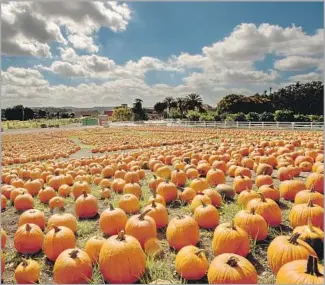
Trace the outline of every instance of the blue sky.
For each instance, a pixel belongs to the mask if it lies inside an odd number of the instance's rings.
[[[142,57],[151,57],[166,63],[171,56],[178,56],[182,53],[202,56],[202,48],[211,46],[215,43],[225,41],[225,38],[231,36],[236,26],[243,24],[255,24],[257,28],[264,23],[274,26],[280,26],[282,30],[294,26],[302,28],[304,34],[312,37],[318,29],[324,29],[324,7],[322,2],[270,2],[266,3],[260,2],[233,3],[221,2],[165,2],[151,3],[143,2],[130,2],[126,4],[132,12],[125,28],[117,32],[112,30],[109,25],[99,25],[96,31],[91,34],[92,41],[98,48],[98,52],[90,52],[84,49],[80,49],[70,42],[66,45],[54,40],[47,42],[52,58],[43,58],[39,56],[19,54],[15,55],[8,53],[2,56],[2,70],[5,71],[10,67],[37,69],[49,86],[62,85],[76,87],[82,83],[86,84],[90,83],[101,84],[112,81],[111,78],[91,76],[67,76],[67,73],[54,72],[51,64],[56,61],[65,62],[61,58],[61,53],[58,47],[73,48],[78,56],[95,54],[99,57],[111,60],[123,69],[127,61],[139,62]],[[172,88],[184,84],[184,79],[189,77],[198,70],[192,66],[187,68],[181,72],[168,69],[153,68],[145,71],[142,77],[145,85],[150,87],[159,84],[166,84]],[[273,69],[277,60],[292,56],[305,57],[304,53],[300,54],[296,52],[279,56],[265,52],[264,57],[252,60],[251,71],[260,71],[266,73]],[[280,76],[272,80],[272,84],[279,84],[297,75],[303,75],[317,72],[318,68],[315,64],[306,66],[303,70],[289,68],[277,70]],[[64,26],[59,24],[62,36],[67,39],[70,32]],[[237,88],[241,88],[256,91],[246,84],[232,84]],[[223,84],[215,89],[229,88],[229,84]],[[210,94],[206,97],[210,99],[214,96]],[[321,55],[317,54],[316,58],[320,60]],[[281,46],[283,55],[285,48]],[[40,65],[44,68],[35,68]],[[31,11],[37,11],[30,7]],[[308,55],[311,59],[314,55]],[[312,49],[307,47],[308,51]]]

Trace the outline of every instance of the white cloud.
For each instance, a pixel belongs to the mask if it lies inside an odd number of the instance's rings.
[[[86,49],[90,52],[97,52],[98,48],[93,41],[93,34],[103,27],[108,28],[115,32],[121,31],[125,30],[131,18],[131,11],[127,4],[84,1],[62,1],[59,3],[55,1],[47,1],[35,2],[13,2],[1,4],[2,11],[1,15],[2,25],[2,53],[6,55],[29,55],[41,57],[51,57],[50,43],[54,41],[64,45],[70,42],[72,46],[78,49]],[[66,39],[62,36],[61,27],[64,27],[68,35]]]
[[[312,68],[314,68],[320,65],[324,59],[315,58],[299,56],[290,56],[283,59],[279,60],[276,61],[274,65],[275,68],[282,71],[295,71],[304,70]]]
[[[304,82],[313,81],[323,81],[323,74],[318,73],[314,72],[310,72],[312,73],[304,74],[303,74],[292,76],[289,79],[292,81],[296,82],[298,81],[302,83]]]

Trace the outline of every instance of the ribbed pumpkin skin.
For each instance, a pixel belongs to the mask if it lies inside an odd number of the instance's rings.
[[[64,250],[74,248],[76,244],[76,239],[74,234],[71,229],[68,228],[64,226],[60,226],[52,229],[48,232],[46,234],[44,238],[43,245],[43,250],[48,259],[52,260],[50,261],[55,261],[59,254],[63,252]]]
[[[38,225],[32,224],[26,224],[21,226],[17,229],[17,230],[14,236],[14,245],[17,251],[18,252],[22,254],[30,254],[35,253],[41,250],[42,248],[43,238],[43,234],[41,230]],[[30,230],[26,229],[30,226]]]
[[[257,273],[255,267],[245,258],[241,256],[234,254],[224,253],[214,258],[209,267],[207,275],[209,284],[257,284]],[[238,261],[236,266],[230,266],[228,263],[230,258],[234,258]]]
[[[100,252],[99,257],[99,262],[100,270],[105,280],[110,283],[117,284],[123,284],[121,283],[130,284],[135,283],[142,276],[145,271],[145,254],[142,249],[140,244],[134,237],[127,235],[124,236],[124,240],[120,241],[117,234],[108,239],[103,245]]]
[[[48,220],[48,229],[51,229],[51,225],[53,224],[57,226],[65,226],[69,228],[74,232],[78,231],[77,230],[77,223],[76,219],[72,214],[68,213],[63,213],[65,214],[55,214],[51,216]]]
[[[68,249],[62,252],[58,257],[55,262],[53,270],[53,275],[54,281],[58,284],[87,284],[92,277],[92,264],[90,258],[87,253],[79,249],[75,248],[73,249]],[[72,258],[70,255],[76,250],[78,251],[76,258]]]
[[[283,265],[291,261],[302,259],[307,259],[309,255],[316,255],[316,253],[307,243],[303,241],[298,238],[296,243],[289,243],[290,236],[278,236],[271,242],[268,248],[267,253],[267,260],[270,267],[272,271],[276,274]]]
[[[298,204],[293,206],[289,213],[289,220],[292,227],[295,228],[299,226],[306,225],[308,224],[308,220],[310,219],[313,225],[320,228],[324,231],[324,209],[318,205],[314,205],[311,203],[307,204]]]
[[[233,226],[229,223],[223,223],[218,226],[215,230],[212,242],[212,248],[215,256],[225,253],[233,253],[242,256],[247,256],[250,250],[250,244],[248,234],[242,229],[238,227]]]
[[[139,241],[143,249],[145,243],[148,239],[157,237],[157,228],[154,219],[148,216],[143,216],[145,217],[141,218],[142,215],[148,211],[150,210],[148,209],[140,215],[138,215],[130,217],[125,226],[125,233],[134,237]]]
[[[277,274],[276,283],[277,284],[324,284],[324,276],[319,276],[312,274],[308,274],[307,271],[307,262],[309,262],[305,259],[303,260],[297,260],[287,263],[281,267]],[[321,264],[317,264],[319,273],[323,274],[324,272],[324,268]]]
[[[268,234],[268,226],[265,220],[261,215],[254,213],[254,214],[249,211],[245,210],[242,210],[237,213],[234,218],[234,222],[235,226],[239,227],[246,231],[250,237],[254,240],[260,241],[261,240],[265,240]]]
[[[101,213],[99,221],[101,230],[106,234],[110,236],[118,234],[120,231],[125,229],[126,221],[127,223],[128,218],[126,214],[123,210],[119,208],[114,208],[111,204],[110,207]]]
[[[93,263],[98,262],[99,254],[102,247],[106,239],[102,237],[100,237],[94,236],[96,237],[92,237],[86,242],[85,251],[89,256],[92,262]]]
[[[176,270],[181,277],[187,280],[200,280],[206,274],[208,267],[208,262],[204,252],[201,252],[199,248],[190,245],[184,247],[178,252],[176,256],[175,263]],[[195,270],[192,269],[195,268]]]
[[[42,229],[44,229],[45,225],[45,217],[44,213],[39,210],[35,209],[31,209],[22,213],[19,218],[19,226],[23,225],[27,223],[32,223],[37,225]]]
[[[19,284],[32,284],[36,283],[39,279],[40,275],[40,266],[37,261],[29,259],[20,263],[15,270],[15,279],[18,285]]]
[[[169,223],[167,227],[166,234],[167,240],[170,246],[171,247],[177,250],[179,250],[185,246],[190,245],[196,245],[199,241],[199,227],[197,223],[193,218],[189,216],[183,217],[177,217],[172,219]]]

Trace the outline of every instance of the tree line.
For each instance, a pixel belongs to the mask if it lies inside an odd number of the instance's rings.
[[[38,110],[32,110],[34,109],[27,107],[22,106],[24,105],[16,105],[15,107],[3,109],[1,110],[1,114],[2,120],[6,120],[10,121],[15,120],[23,121],[37,119],[45,119],[74,118],[75,114],[74,113],[64,112],[52,112],[40,109]]]
[[[197,94],[191,94],[183,98],[166,97],[163,101],[155,103],[154,110],[164,118],[181,119],[186,119],[196,121],[219,121],[223,120],[234,121],[296,121],[304,122],[315,121],[323,121],[324,103],[324,86],[322,82],[318,81],[314,81],[303,84],[298,83],[290,85],[273,92],[271,87],[268,94],[267,90],[261,94],[257,93],[251,96],[246,96],[238,94],[231,94],[224,97],[218,102],[215,110],[208,110],[204,107],[202,97]]]

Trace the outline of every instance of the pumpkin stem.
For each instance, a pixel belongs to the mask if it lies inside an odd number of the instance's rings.
[[[204,249],[200,249],[194,253],[198,256],[202,253],[206,251]]]
[[[257,193],[261,196],[261,198],[262,202],[266,202],[266,200],[264,194],[260,192]]]
[[[311,199],[311,196],[309,199],[308,205],[306,206],[310,207],[314,207],[314,205]]]
[[[60,227],[59,229],[56,225],[52,225],[52,226],[54,229],[55,233],[59,232],[60,231]]]
[[[24,258],[23,257],[21,265],[24,267],[26,267],[28,264],[28,260],[27,260]]]
[[[229,258],[227,262],[228,265],[232,267],[236,267],[239,261],[239,259],[233,256]]]
[[[309,230],[312,232],[314,231],[313,228],[311,217],[309,215],[307,225]]]
[[[120,242],[121,241],[125,240],[125,234],[124,230],[121,230],[118,235],[117,238]]]
[[[87,196],[87,195],[86,191],[83,191],[83,195],[85,199]]]
[[[256,214],[255,207],[253,207],[250,209],[250,213],[253,215],[255,215]]]
[[[153,198],[156,198],[157,193],[155,188],[154,190],[153,188],[152,194],[153,192]]]
[[[316,256],[309,255],[307,263],[307,268],[306,273],[311,275],[319,277],[324,275],[320,273],[318,269],[318,260]]]
[[[230,225],[233,230],[237,230],[236,226],[235,225],[234,220],[232,220]]]
[[[32,229],[30,225],[27,223],[26,226],[26,231],[28,232]]]
[[[176,217],[179,219],[183,219],[185,217],[183,215],[179,214],[178,213]]]
[[[297,241],[301,234],[302,233],[296,233],[294,234],[290,237],[288,241],[293,244],[298,244]]]
[[[109,203],[110,211],[113,211],[114,209],[114,207],[112,203]]]
[[[207,205],[203,200],[202,198],[201,200],[202,206],[204,207],[208,206]]]
[[[316,193],[315,188],[313,183],[311,190],[310,191],[311,193],[315,193],[315,191]]]
[[[274,189],[274,184],[270,184],[269,186],[270,188]]]
[[[154,199],[152,202],[152,207],[154,208],[158,207],[157,206]]]
[[[241,173],[239,173],[242,179],[244,179],[245,178],[243,174]]]
[[[140,220],[144,220],[145,215],[149,212],[151,211],[151,209],[147,209],[147,210],[143,212],[143,213],[139,215],[138,219]]]
[[[74,250],[69,253],[70,257],[74,259],[77,258],[78,252],[79,252],[77,248],[76,250]]]

